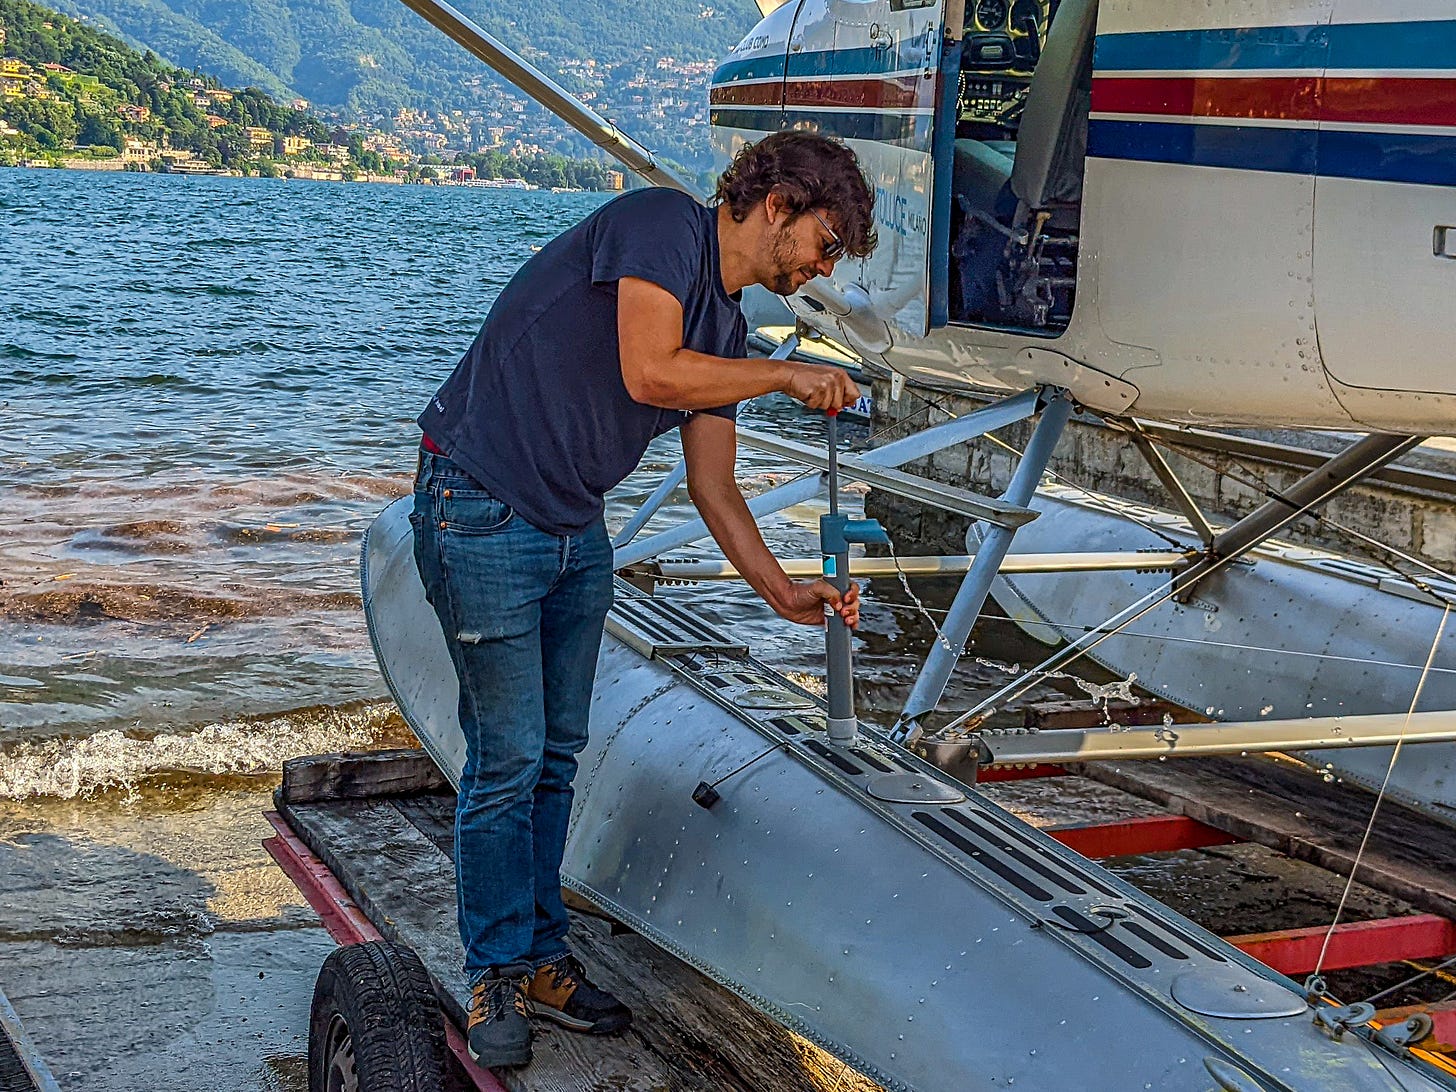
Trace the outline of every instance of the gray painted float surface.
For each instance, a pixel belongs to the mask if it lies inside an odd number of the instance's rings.
[[[1303,998],[1288,981],[866,729],[852,749],[828,744],[819,702],[724,639],[718,641],[621,583],[599,665],[590,744],[582,755],[563,881],[646,936],[889,1088],[927,1090],[990,1088],[1101,1092],[1147,1089],[1433,1090],[1450,1087],[1349,1033],[1337,1042],[1316,1028]],[[390,687],[416,734],[450,777],[458,777],[463,748],[455,712],[456,684],[437,624],[414,573],[406,500],[390,505],[365,538],[363,576],[370,630]],[[777,744],[779,748],[721,787],[722,800],[709,812],[691,802],[694,785],[722,775]],[[901,802],[918,785],[939,802]]]

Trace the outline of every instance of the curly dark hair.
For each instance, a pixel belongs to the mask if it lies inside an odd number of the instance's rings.
[[[878,241],[873,225],[873,197],[853,152],[840,141],[802,130],[785,130],[768,136],[741,149],[719,179],[712,204],[727,204],[735,221],[740,222],[771,192],[778,192],[797,216],[817,207],[834,214],[847,253],[860,258],[870,255]]]

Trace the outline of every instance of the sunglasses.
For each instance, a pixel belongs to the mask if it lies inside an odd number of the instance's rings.
[[[808,210],[815,219],[829,236],[829,241],[821,246],[821,255],[823,260],[834,261],[845,254],[845,245],[843,241],[838,235],[813,208]]]

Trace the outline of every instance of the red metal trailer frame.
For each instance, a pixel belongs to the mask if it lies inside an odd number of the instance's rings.
[[[320,917],[331,937],[341,945],[384,939],[382,935],[348,894],[326,865],[307,848],[278,813],[269,811],[264,815],[277,833],[262,842],[263,846]],[[505,1086],[488,1070],[481,1067],[469,1056],[464,1034],[448,1017],[445,1022],[447,1045],[468,1078],[480,1092],[507,1092]]]

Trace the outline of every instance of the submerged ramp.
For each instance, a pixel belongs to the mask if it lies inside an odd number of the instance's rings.
[[[683,612],[620,583],[598,669],[590,744],[582,756],[562,881],[609,913],[884,1085],[895,1089],[958,1090],[974,1087],[1125,1092],[1130,1089],[1433,1090],[1452,1087],[1352,1031],[1336,1039],[1313,1021],[1310,1006],[1293,984],[865,728],[853,747],[830,744],[818,700]],[[463,749],[455,716],[455,683],[438,628],[414,573],[406,500],[388,508],[366,537],[363,570],[366,612],[381,664],[404,714],[448,776],[457,778]],[[759,758],[747,771],[719,786],[723,798],[709,811],[692,802],[693,788]]]

